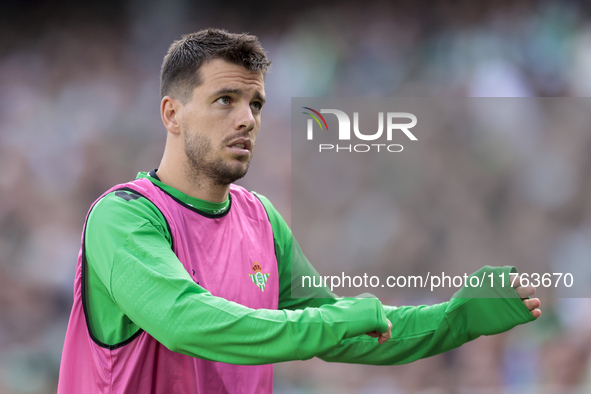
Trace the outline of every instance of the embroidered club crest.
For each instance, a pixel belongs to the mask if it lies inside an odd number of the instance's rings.
[[[251,267],[254,272],[254,274],[248,274],[253,282],[264,292],[265,287],[270,273],[262,273],[262,268],[260,264],[255,261],[255,262]]]

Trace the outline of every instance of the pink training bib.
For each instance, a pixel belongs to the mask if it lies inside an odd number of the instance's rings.
[[[172,352],[144,331],[117,346],[101,347],[90,336],[83,305],[83,273],[85,269],[83,230],[81,249],[78,258],[74,289],[74,302],[68,326],[61,363],[58,393],[226,393],[272,393],[273,365],[247,366],[208,361]],[[130,189],[151,201],[161,212],[168,222],[173,242],[173,251],[193,279],[212,294],[254,309],[278,309],[278,271],[272,230],[266,211],[257,197],[235,184],[230,187],[231,206],[225,216],[214,218],[208,217],[175,200],[145,177],[112,188],[95,201],[115,190],[125,188]],[[207,341],[207,338],[195,338],[195,341]]]

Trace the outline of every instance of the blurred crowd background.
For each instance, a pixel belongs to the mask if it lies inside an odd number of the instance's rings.
[[[429,97],[450,100],[459,97],[572,97],[573,108],[584,108],[591,90],[591,4],[583,1],[359,1],[240,2],[231,0],[220,3],[183,0],[90,2],[17,0],[0,2],[0,350],[0,393],[55,393],[62,347],[72,300],[74,272],[83,221],[89,206],[105,189],[158,166],[166,135],[159,116],[159,67],[170,43],[185,33],[212,26],[257,34],[274,63],[266,81],[267,100],[256,152],[249,174],[240,183],[267,196],[291,223],[291,201],[290,116],[291,97]],[[474,244],[472,235],[497,226],[488,237],[510,248],[503,256],[510,260],[545,260],[552,267],[577,269],[587,281],[591,261],[591,135],[585,116],[576,117],[569,127],[554,123],[548,113],[540,132],[527,126],[522,134],[502,137],[507,149],[492,149],[500,143],[496,136],[461,138],[463,129],[448,138],[436,135],[430,142],[425,168],[409,186],[414,192],[404,206],[395,207],[409,236],[407,240],[390,228],[396,264],[436,264],[439,259],[470,259],[495,250],[496,243]],[[275,391],[281,393],[586,393],[591,391],[591,304],[589,299],[547,299],[542,320],[499,336],[480,339],[450,353],[404,366],[383,367],[331,364],[316,360],[275,365]],[[393,268],[386,256],[376,256],[382,268],[376,274],[391,275]],[[367,221],[353,215],[348,219],[360,229],[384,220]]]

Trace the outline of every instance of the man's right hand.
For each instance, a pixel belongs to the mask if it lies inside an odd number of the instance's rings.
[[[382,333],[378,331],[374,331],[366,333],[366,335],[367,335],[374,338],[378,338],[378,343],[381,344],[385,343],[387,341],[391,338],[391,334],[392,324],[389,319],[388,322],[388,329],[386,332]]]

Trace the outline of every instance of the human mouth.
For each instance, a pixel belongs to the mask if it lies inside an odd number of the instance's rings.
[[[250,140],[242,138],[230,142],[227,146],[234,154],[241,155],[248,155],[250,154],[251,144]]]

